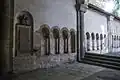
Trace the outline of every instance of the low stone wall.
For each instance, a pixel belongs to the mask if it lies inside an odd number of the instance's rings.
[[[13,72],[16,73],[20,73],[29,71],[39,68],[47,68],[59,66],[62,64],[66,63],[70,63],[76,61],[76,53],[70,53],[68,54],[61,54],[51,55],[47,56],[47,55],[42,56],[38,56],[34,55],[32,56],[29,54],[24,54],[17,56],[13,58]]]

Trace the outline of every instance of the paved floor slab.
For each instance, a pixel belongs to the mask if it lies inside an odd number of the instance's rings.
[[[116,70],[109,69],[105,69],[105,70],[100,71],[94,74],[89,76],[89,77],[84,78],[83,80],[120,80],[120,71]]]
[[[33,71],[18,75],[14,77],[13,76],[13,80],[108,80],[108,78],[106,78],[103,76],[102,75],[110,76],[112,77],[119,76],[120,76],[120,71],[109,69],[101,67],[91,65],[80,63],[74,63],[72,64],[65,64],[60,66],[60,67],[45,69],[38,69]],[[112,75],[116,75],[115,76],[111,76]],[[112,80],[111,78],[110,80]],[[116,78],[115,80],[117,80]]]

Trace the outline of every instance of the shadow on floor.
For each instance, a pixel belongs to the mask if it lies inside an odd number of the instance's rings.
[[[83,79],[81,80],[120,80],[120,71],[116,70],[108,69],[106,69],[99,72],[95,73],[94,74]]]

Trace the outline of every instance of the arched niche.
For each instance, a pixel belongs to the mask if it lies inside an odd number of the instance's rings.
[[[54,45],[55,54],[59,54],[60,52],[60,37],[59,28],[56,26],[55,25],[52,29],[54,40],[55,40],[54,43],[55,47]]]
[[[76,30],[72,29],[70,31],[71,40],[70,38],[71,49],[71,53],[75,53],[75,31]]]
[[[107,43],[107,35],[105,33],[103,36],[104,45],[104,49],[107,45],[106,46]]]
[[[49,55],[50,53],[50,33],[49,28],[48,28],[44,26],[44,27],[41,28],[41,35],[43,39],[42,40],[43,43],[41,44],[45,45],[40,47],[43,47],[44,51],[43,49],[44,52],[42,52],[46,55]]]
[[[18,18],[16,20],[18,21],[15,23],[22,25],[26,25],[33,26],[33,18],[30,12],[26,11],[22,11],[18,13],[16,18]]]
[[[24,53],[31,53],[32,55],[33,51],[32,53],[33,49],[33,18],[30,12],[26,11],[22,11],[18,13],[17,12],[15,19],[15,56],[17,56],[17,53],[21,53],[19,54]]]
[[[91,35],[92,39],[92,50],[95,50],[95,41],[94,43],[95,37],[95,35],[92,31]]]
[[[86,39],[89,40],[90,38],[90,33],[88,32],[86,32]]]
[[[106,34],[104,34],[104,38],[106,38]]]
[[[103,34],[100,34],[100,48],[102,51],[103,47]]]
[[[86,48],[87,46],[87,51],[90,51],[90,34],[91,33],[87,32],[86,33],[87,44]]]
[[[68,29],[65,27],[63,28],[62,29],[62,33],[63,39],[64,45],[63,43],[64,47],[64,53],[68,53],[68,37],[69,37],[68,33]]]
[[[96,33],[96,38],[97,50],[99,50],[99,35],[100,34]]]

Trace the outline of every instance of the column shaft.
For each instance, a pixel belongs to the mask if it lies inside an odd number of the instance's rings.
[[[1,29],[0,33],[1,32],[0,38],[1,42],[0,40],[1,44],[0,47],[1,49],[0,54],[1,52],[0,57],[1,60],[0,61],[1,69],[0,67],[1,71],[0,70],[1,74],[2,75],[12,71],[12,49],[13,45],[12,47],[13,43],[13,20],[14,6],[14,1],[12,0],[4,0],[2,1],[1,2],[3,6],[4,7],[0,6],[2,7],[1,16],[2,14],[1,18],[2,16],[1,20],[2,18],[1,22],[2,20],[1,27],[0,31]]]

